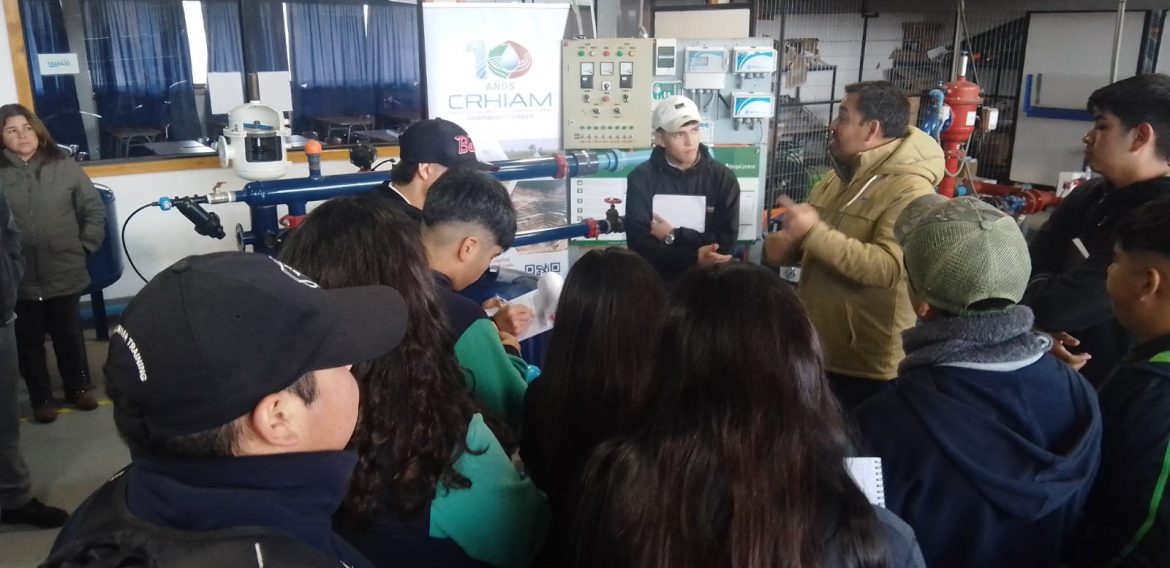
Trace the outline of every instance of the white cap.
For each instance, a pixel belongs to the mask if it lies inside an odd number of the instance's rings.
[[[660,129],[668,133],[679,131],[686,123],[700,121],[701,117],[697,105],[687,97],[675,95],[667,98],[658,103],[652,114],[652,126],[655,131]]]

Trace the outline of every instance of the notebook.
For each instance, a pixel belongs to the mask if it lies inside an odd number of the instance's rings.
[[[700,232],[705,232],[706,210],[706,196],[658,194],[653,197],[652,204],[653,214],[660,216],[675,228],[684,227]]]
[[[852,457],[846,459],[846,467],[851,476],[872,505],[885,507],[885,499],[884,484],[881,458],[875,457]]]

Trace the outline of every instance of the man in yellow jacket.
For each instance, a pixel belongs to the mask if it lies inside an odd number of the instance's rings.
[[[901,332],[916,322],[908,297],[901,250],[894,237],[893,226],[904,207],[919,196],[931,193],[944,176],[944,153],[937,143],[922,131],[910,126],[909,103],[902,91],[888,82],[876,81],[848,85],[837,116],[831,124],[830,154],[834,167],[812,191],[807,204],[787,202],[783,230],[768,236],[765,245],[765,262],[777,265],[801,260],[802,270],[798,291],[824,346],[826,371],[832,387],[846,412],[891,384],[903,355]]]

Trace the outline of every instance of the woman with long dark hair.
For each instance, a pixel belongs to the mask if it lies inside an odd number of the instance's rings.
[[[399,289],[408,307],[411,325],[397,350],[354,369],[362,394],[358,426],[350,445],[360,458],[338,518],[338,531],[378,566],[526,566],[543,542],[548,520],[546,497],[516,470],[505,447],[511,435],[503,424],[486,416],[467,389],[440,306],[417,224],[379,199],[366,196],[333,199],[315,208],[283,247],[280,258],[326,288],[385,283]]]
[[[526,393],[520,453],[530,477],[548,494],[554,517],[549,543],[540,560],[541,565],[560,565],[566,524],[559,510],[567,492],[573,487],[588,457],[599,443],[627,431],[629,418],[644,404],[657,335],[665,308],[665,293],[660,276],[644,258],[620,247],[590,250],[575,263],[567,276],[555,313],[556,325],[550,333],[542,374],[530,385]]]
[[[575,566],[705,568],[911,567],[924,565],[911,529],[893,515],[871,505],[849,476],[844,463],[849,445],[843,416],[825,380],[816,336],[796,295],[777,276],[758,266],[735,263],[693,270],[674,288],[659,342],[654,374],[655,402],[634,434],[601,445],[588,462],[570,508],[574,523],[568,557]]]
[[[99,405],[90,391],[91,381],[79,309],[80,296],[90,285],[86,259],[101,246],[105,233],[106,211],[99,194],[82,169],[59,148],[40,119],[30,110],[19,104],[0,105],[3,147],[0,157],[0,186],[8,202],[20,233],[25,270],[19,286],[15,328],[20,372],[26,380],[35,420],[41,423],[53,422],[57,417],[46,359],[45,342],[46,333],[51,337],[66,401],[81,410],[93,410]]]
[[[628,417],[644,402],[658,329],[664,312],[664,290],[660,277],[643,257],[622,248],[593,249],[581,257],[569,272],[556,309],[556,326],[551,330],[541,376],[530,385],[526,395],[521,455],[530,476],[549,495],[554,511],[596,445],[627,430]]]

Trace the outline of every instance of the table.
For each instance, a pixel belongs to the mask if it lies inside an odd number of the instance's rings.
[[[290,135],[286,137],[286,148],[289,150],[303,150],[309,138],[299,135]]]
[[[162,133],[161,129],[153,127],[114,127],[101,129],[115,140],[115,158],[120,157],[128,157],[132,147],[142,147],[149,143],[154,142],[156,137]]]
[[[144,145],[147,149],[157,155],[162,156],[181,156],[204,155],[214,155],[218,152],[216,150],[195,140],[182,140],[178,141],[149,142]]]
[[[389,129],[380,129],[378,130],[369,130],[357,132],[355,135],[360,139],[364,138],[372,143],[375,142],[391,144],[398,144],[400,135],[398,131]]]
[[[321,130],[325,133],[323,138],[328,139],[332,133],[344,131],[346,143],[352,143],[354,130],[367,131],[373,128],[375,121],[373,116],[340,116],[313,117],[314,120],[322,125]]]

